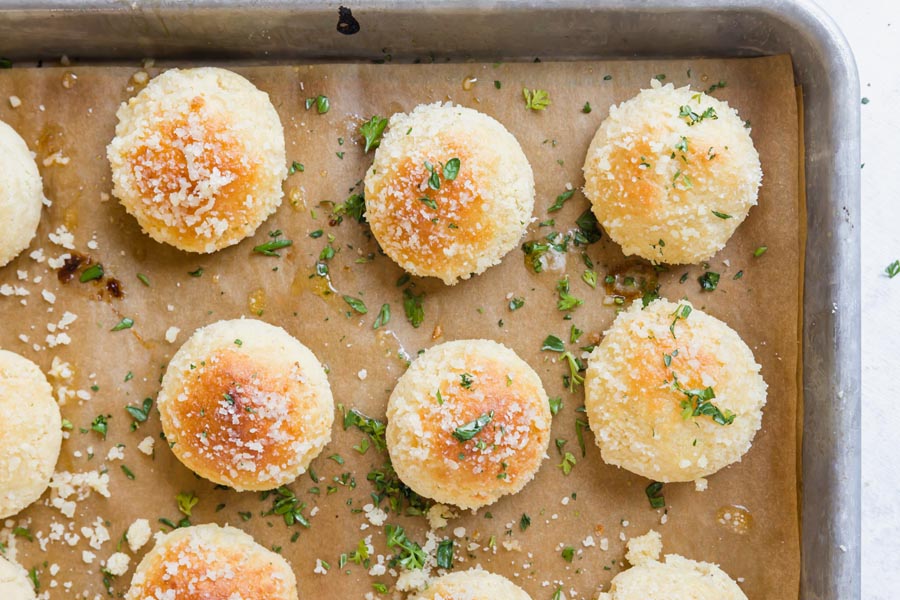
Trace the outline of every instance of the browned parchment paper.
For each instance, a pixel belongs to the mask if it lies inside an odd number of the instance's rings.
[[[112,498],[93,495],[79,503],[72,522],[40,501],[11,523],[29,527],[36,541],[14,537],[16,559],[27,568],[36,567],[42,590],[55,600],[85,592],[105,596],[99,561],[110,556],[132,520],[180,519],[175,494],[192,491],[200,498],[190,521],[229,523],[249,532],[266,547],[279,547],[298,575],[301,596],[363,598],[376,580],[392,586],[391,576],[371,577],[355,563],[338,570],[338,558],[370,534],[377,554],[386,554],[384,533],[355,511],[370,501],[369,469],[385,460],[373,447],[363,456],[352,449],[364,435],[335,423],[333,442],[313,464],[323,495],[308,493],[315,484],[305,475],[291,487],[312,512],[311,529],[286,526],[256,494],[217,490],[182,467],[160,439],[157,411],[133,433],[124,406],[155,395],[167,361],[195,328],[219,319],[252,316],[250,297],[264,320],[281,325],[309,346],[328,367],[336,402],[382,419],[391,388],[405,367],[397,352],[415,353],[440,341],[473,337],[493,338],[512,347],[539,372],[550,395],[565,399],[552,431],[578,459],[573,472],[564,477],[555,445],[538,476],[518,495],[452,521],[440,537],[465,527],[465,537],[457,540],[455,570],[478,565],[510,576],[537,600],[548,599],[560,585],[568,598],[591,598],[622,568],[623,538],[641,534],[651,527],[663,533],[664,551],[722,564],[753,600],[794,599],[798,593],[797,437],[800,243],[797,106],[789,57],[731,60],[627,61],[524,64],[352,65],[241,67],[236,69],[269,94],[284,123],[289,159],[302,162],[306,170],[287,179],[285,203],[251,239],[209,257],[189,254],[152,242],[114,200],[100,200],[111,189],[104,148],[113,135],[117,105],[131,95],[133,67],[65,67],[0,71],[0,117],[18,130],[37,153],[50,206],[31,249],[53,258],[65,252],[47,237],[64,223],[74,235],[75,247],[121,281],[126,296],[113,300],[97,283],[60,283],[54,271],[24,255],[0,271],[0,283],[28,289],[30,296],[0,297],[0,346],[34,359],[47,371],[54,356],[70,363],[75,372],[69,387],[89,391],[90,401],[69,400],[61,411],[74,425],[57,467],[61,471],[110,470]],[[589,431],[585,458],[577,446],[575,425],[584,392],[568,393],[561,384],[565,367],[539,346],[548,333],[567,339],[571,323],[584,331],[586,344],[610,325],[616,311],[579,279],[584,268],[578,249],[569,253],[566,265],[574,295],[586,300],[569,321],[555,307],[555,285],[563,272],[531,273],[518,249],[483,275],[449,288],[437,281],[413,279],[417,293],[426,292],[424,324],[414,330],[403,316],[400,269],[380,253],[366,226],[349,220],[332,227],[324,201],[344,201],[369,166],[355,131],[360,118],[409,110],[419,103],[451,100],[495,116],[519,139],[534,169],[537,189],[535,218],[524,240],[571,229],[587,202],[579,191],[558,213],[545,212],[567,185],[582,186],[581,168],[588,143],[611,104],[631,97],[654,76],[704,89],[723,79],[728,85],[714,94],[731,102],[750,123],[765,175],[759,204],[708,268],[722,274],[717,291],[703,294],[697,281],[703,267],[675,268],[660,274],[661,294],[672,299],[684,297],[733,326],[753,349],[770,389],[762,428],[745,460],[709,478],[709,490],[700,493],[690,483],[665,486],[666,511],[650,509],[644,490],[649,481],[603,463]],[[339,295],[323,298],[308,278],[327,239],[308,236],[319,228],[334,236],[333,285],[341,293],[364,298],[369,314],[352,314]],[[41,543],[55,522],[76,533],[99,517],[106,522],[112,539],[96,551],[85,544]],[[605,239],[586,250],[601,277],[626,261],[617,245]],[[749,531],[741,535],[718,523],[717,511],[732,504],[746,507],[753,516]],[[67,310],[79,317],[68,329],[72,343],[46,349],[47,322],[56,323]],[[279,260],[251,253],[276,228],[295,243]],[[548,89],[553,104],[542,113],[525,110],[522,87]],[[425,542],[425,519],[390,516],[388,523],[405,525],[412,539]],[[305,98],[327,94],[332,108],[323,116],[304,109]],[[382,303],[390,303],[393,315],[388,327],[373,333],[373,322]],[[110,414],[108,440],[87,429],[98,414]],[[133,559],[128,575],[111,580],[114,595],[125,592],[136,562],[148,547]],[[158,440],[153,458],[141,454],[135,446],[148,435]],[[124,316],[135,319],[132,330],[112,333],[110,329]],[[124,444],[124,461],[106,459],[110,446]],[[328,575],[313,574],[317,557],[332,565]],[[521,310],[509,311],[509,294],[526,299]],[[564,545],[578,550],[571,564],[559,556]],[[174,345],[163,339],[172,325],[181,329]],[[523,512],[533,521],[526,533],[517,526]],[[62,166],[47,159],[57,151],[70,162]],[[351,472],[356,487],[332,481]],[[85,548],[98,555],[91,565],[81,560]],[[53,305],[40,297],[44,288],[56,295]],[[13,110],[6,99],[18,95],[23,105]],[[756,259],[752,251],[765,244],[769,251]],[[129,481],[120,467],[125,464],[136,476]],[[468,77],[478,79],[469,91],[462,84]],[[504,542],[518,543],[522,550],[506,550]],[[150,288],[138,281],[138,273],[148,276]],[[538,226],[555,217],[555,228]],[[597,546],[581,544],[590,535]],[[343,466],[327,456],[343,456]],[[188,275],[202,266],[202,277]]]

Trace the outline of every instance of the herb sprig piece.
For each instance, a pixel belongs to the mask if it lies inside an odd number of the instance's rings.
[[[258,245],[253,248],[253,252],[265,255],[271,257],[279,257],[281,256],[277,251],[290,246],[293,244],[292,240],[282,238],[282,231],[280,230],[269,231],[269,237],[272,238],[271,241]]]
[[[383,136],[384,131],[388,123],[388,119],[374,114],[371,119],[359,127],[359,132],[365,138],[364,154],[379,147]]]
[[[481,415],[480,417],[455,429],[452,435],[460,442],[465,442],[470,440],[483,430],[483,428],[493,420],[494,416],[494,410]]]
[[[545,110],[551,103],[549,94],[546,90],[538,89],[530,90],[526,88],[523,88],[523,96],[525,100],[526,109],[537,111]]]

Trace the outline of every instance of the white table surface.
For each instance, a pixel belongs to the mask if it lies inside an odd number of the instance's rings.
[[[870,100],[862,106],[862,265],[862,425],[863,433],[862,490],[863,512],[862,550],[862,598],[866,600],[885,600],[897,598],[900,593],[900,461],[895,457],[900,420],[900,359],[900,275],[890,280],[884,273],[885,266],[900,257],[900,78],[900,0],[817,0],[834,19],[847,37],[854,52],[859,71],[862,96]]]

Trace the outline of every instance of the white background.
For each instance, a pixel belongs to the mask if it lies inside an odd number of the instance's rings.
[[[863,371],[862,394],[863,461],[862,474],[863,524],[862,540],[863,600],[886,600],[900,597],[900,459],[897,455],[900,438],[900,278],[888,279],[883,270],[889,263],[900,258],[900,89],[900,0],[817,0],[832,17],[847,37],[854,52],[860,75],[861,95],[870,101],[861,106],[862,116],[862,296],[863,318],[862,335]]]

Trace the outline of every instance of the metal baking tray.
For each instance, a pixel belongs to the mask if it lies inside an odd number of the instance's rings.
[[[298,2],[267,0],[124,1],[118,0],[0,0],[0,55],[16,61],[58,60],[62,54],[85,61],[107,62],[152,57],[158,59],[219,59],[263,61],[365,61],[389,59],[396,61],[578,59],[628,57],[740,57],[790,53],[803,95],[806,187],[808,227],[805,270],[803,336],[802,514],[801,600],[855,600],[860,598],[860,140],[859,85],[855,62],[846,41],[829,17],[811,1],[765,0],[530,0],[463,0],[426,6],[413,0],[381,0],[349,5],[361,28],[354,36],[338,33],[338,2]]]

